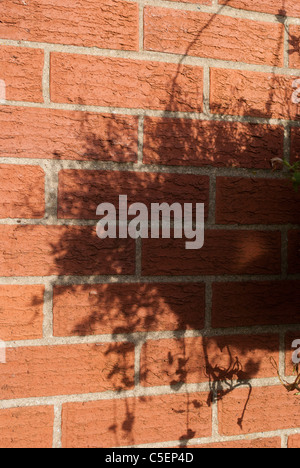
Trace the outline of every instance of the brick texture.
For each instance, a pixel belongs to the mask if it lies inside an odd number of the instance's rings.
[[[207,394],[196,393],[188,395],[184,394],[172,395],[164,395],[152,397],[120,399],[86,403],[70,403],[63,406],[62,422],[63,432],[62,438],[63,448],[80,447],[92,448],[135,445],[145,443],[152,443],[170,440],[185,439],[192,435],[198,437],[211,435],[211,410],[207,403]]]
[[[9,449],[14,448],[52,448],[53,423],[54,415],[53,407],[27,407],[7,409],[0,409],[0,425],[1,429],[0,434],[0,442],[1,448],[5,448]]]
[[[58,102],[121,107],[151,109],[189,112],[202,110],[203,92],[202,94],[203,73],[202,68],[183,65],[178,67],[176,64],[156,62],[151,62],[132,60],[68,54],[52,53],[51,58],[51,97],[53,101]],[[110,80],[113,75],[115,80]]]
[[[180,3],[195,3],[203,5],[210,5],[208,6],[212,5],[212,0],[180,0]],[[169,0],[172,1],[176,1],[174,0]]]
[[[294,164],[300,159],[299,2],[292,0],[172,0],[166,1],[100,0],[1,0],[0,5],[0,448],[93,448],[150,446],[188,448],[299,448],[299,396],[281,384],[297,378],[292,359],[292,340],[299,339],[300,247],[299,193],[294,190],[289,169],[282,164],[283,158]],[[170,239],[161,228],[151,233],[152,203],[178,204],[185,215],[184,203],[193,204],[195,239],[184,224],[182,239],[174,229],[174,205],[171,212]],[[142,212],[128,216],[129,234],[126,238],[119,225],[119,195],[126,195],[128,204],[145,203],[148,215],[148,237],[140,224]],[[116,238],[98,238],[99,204],[113,203],[117,214]],[[202,242],[202,231],[196,222],[196,204],[204,204],[204,245],[197,249]],[[133,229],[142,231],[143,239],[133,239]]]
[[[283,157],[283,128],[278,126],[210,121],[203,121],[188,119],[145,118],[144,129],[144,164],[158,164],[172,166],[208,166],[233,168],[240,167],[262,169],[269,169],[271,158]]]
[[[286,0],[283,2],[280,0],[252,0],[250,4],[247,0],[219,0],[219,4],[228,6],[234,8],[260,12],[284,16],[289,16],[300,17],[300,6],[296,4],[293,0]]]
[[[41,168],[36,166],[4,165],[0,165],[0,179],[1,183],[0,190],[0,196],[3,201],[0,207],[0,218],[42,218],[45,212],[44,189],[45,180],[44,172]]]
[[[0,79],[5,82],[6,96],[6,100],[21,101],[28,101],[43,102],[42,82],[42,78],[44,62],[44,54],[42,50],[38,49],[24,48],[0,45]]]
[[[300,403],[299,399],[294,395],[289,393],[282,387],[270,387],[252,388],[250,397],[248,402],[249,389],[239,389],[226,395],[220,402],[219,413],[220,433],[226,435],[231,435],[244,434],[256,432],[281,430],[289,428],[298,428],[300,423],[298,410]]]
[[[285,180],[232,178],[226,177],[217,177],[216,200],[216,222],[222,224],[297,224],[299,220],[300,202],[300,195],[295,193],[290,182]]]
[[[206,230],[206,236],[204,247],[199,250],[185,250],[185,240],[149,239],[143,240],[143,259],[142,270],[144,275],[168,275],[172,276],[185,275],[208,275],[241,274],[280,274],[280,233],[276,232],[248,231],[236,231]]]
[[[0,111],[1,133],[0,138],[1,144],[0,157],[31,158],[66,160],[95,160],[123,162],[135,162],[137,158],[137,129],[138,125],[137,118],[129,116],[109,115],[104,115],[93,113],[73,112],[67,111],[17,107],[7,107],[1,106]]]
[[[288,234],[288,269],[289,273],[293,273],[295,274],[300,272],[300,250],[299,245],[300,235],[300,231],[298,230],[291,230]]]
[[[293,25],[291,25],[289,29],[289,66],[292,68],[300,68],[300,62],[299,51],[300,53],[299,38],[300,30],[299,26]],[[300,8],[299,10],[299,18],[300,16]]]
[[[44,286],[40,285],[1,285],[0,288],[0,339],[9,341],[14,340],[21,340],[42,338],[43,334],[43,313],[44,291]]]
[[[211,69],[211,90],[210,99],[211,109],[213,113],[267,118],[278,118],[294,120],[299,120],[299,105],[292,103],[292,95],[294,91],[293,84],[295,77],[248,71],[217,69]]]
[[[300,434],[297,434],[289,436],[288,441],[288,448],[296,449],[300,447]]]
[[[58,336],[110,334],[155,331],[162,331],[192,329],[202,329],[204,325],[205,301],[205,287],[203,283],[195,284],[161,284],[157,283],[140,285],[136,284],[119,284],[64,286],[56,286],[54,290],[54,334]]]
[[[214,449],[212,448],[221,449],[263,449],[269,449],[273,448],[280,449],[281,447],[281,441],[280,437],[276,437],[270,438],[265,437],[260,439],[242,440],[231,441],[227,442],[215,443],[208,444],[194,445],[190,446],[190,448],[201,448]]]
[[[0,226],[0,232],[3,250],[0,256],[0,261],[2,276],[38,276],[61,275],[118,274],[134,274],[133,241],[129,240],[110,239],[100,240],[96,235],[95,228],[76,226],[69,227],[65,226]],[[87,248],[90,253],[87,257]]]
[[[145,11],[144,28],[145,39],[144,43],[145,49],[150,50],[225,60],[269,65],[282,66],[283,62],[283,25],[253,21],[230,17],[174,10],[159,8],[147,7]]]
[[[69,345],[40,347],[31,347],[7,348],[6,353],[6,364],[0,367],[1,394],[3,400],[7,399],[89,393],[95,393],[110,390],[130,389],[133,385],[134,373],[134,352],[133,345],[124,343],[102,344]]]
[[[143,347],[141,360],[142,382],[144,386],[170,385],[175,386],[181,383],[198,383],[210,380],[223,380],[232,378],[243,379],[266,377],[270,377],[275,375],[270,359],[278,360],[279,339],[275,336],[254,336],[214,337],[207,339],[195,338],[180,340],[170,340],[148,341]]]
[[[111,203],[118,208],[119,202],[119,195],[128,195],[128,206],[136,201],[147,205],[149,218],[150,218],[152,203],[176,203],[180,199],[180,203],[193,203],[195,199],[199,203],[204,203],[208,208],[209,190],[209,181],[207,177],[191,175],[141,173],[133,172],[121,172],[70,170],[60,171],[59,178],[59,205],[58,218],[97,219],[96,213],[97,207],[100,203]]]
[[[6,0],[1,7],[1,14],[0,37],[6,39],[22,40],[40,42],[64,44],[79,46],[108,48],[113,49],[138,50],[138,8],[136,4],[130,2],[115,0],[106,0],[100,3],[95,0],[81,0],[77,2],[75,9],[72,1],[57,0],[54,5],[47,0],[35,0],[26,4],[12,0]]]
[[[219,283],[213,284],[212,323],[214,327],[224,327],[266,325],[295,324],[299,321],[299,316],[300,286],[299,281],[274,281]]]
[[[300,129],[296,127],[291,129],[291,162],[293,163],[297,162],[300,158]]]

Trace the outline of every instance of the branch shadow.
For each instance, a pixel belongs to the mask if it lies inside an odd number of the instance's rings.
[[[134,262],[128,259],[134,257],[134,243],[100,241],[96,235],[94,226],[88,226],[70,232],[64,231],[59,242],[51,243],[51,249],[55,264],[51,273],[62,277],[54,287],[54,336],[79,336],[108,335],[117,340],[129,339],[138,346],[144,343],[144,333],[165,330],[173,333],[175,341],[188,330],[205,330],[204,286],[202,281],[193,283],[149,281],[137,280]],[[178,82],[184,60],[193,44],[191,44],[179,64],[176,75],[170,78],[170,100],[161,117],[146,117],[144,121],[144,164],[150,170],[152,166],[161,165],[166,173],[171,168],[184,197],[184,186],[180,181],[180,174],[176,174],[176,167],[206,167],[208,175],[217,167],[254,169],[271,169],[271,159],[283,156],[283,127],[280,131],[277,126],[229,121],[225,116],[216,115],[218,121],[201,121],[190,118],[174,118],[172,112],[178,111],[185,92]],[[131,172],[101,171],[93,169],[92,161],[116,161],[120,163],[133,163],[137,156],[129,142],[136,137],[134,130],[129,130],[126,136],[119,134],[118,117],[111,116],[106,126],[106,139],[101,138],[90,126],[91,113],[82,113],[81,138],[85,138],[80,152],[71,158],[91,161],[91,169],[79,171],[64,170],[60,177],[58,215],[59,219],[78,220],[96,220],[96,206],[103,202],[116,203],[118,195],[127,193],[129,202],[142,201],[136,198],[142,193],[147,202],[174,200],[165,175],[140,171],[140,183]],[[241,355],[234,355],[231,343],[224,344],[221,339],[216,337],[209,339],[214,341],[214,352],[208,339],[203,339],[202,350],[193,358],[201,363],[199,367],[200,382],[209,381],[208,407],[241,386],[247,386],[249,393],[243,411],[236,423],[242,428],[252,390],[250,381],[258,375],[261,363],[250,358],[241,364]],[[168,384],[173,391],[183,392],[185,385],[189,383],[190,355],[186,349],[185,341],[181,340],[180,357],[166,349],[167,355],[164,359],[165,375],[173,376]],[[122,380],[113,388],[117,393],[132,387],[138,382],[138,375],[134,375],[132,367],[122,355],[121,343],[110,343],[106,354],[116,356],[119,364],[110,369],[107,379],[112,379],[122,371]],[[120,442],[120,433],[129,445],[135,445],[135,403],[130,405],[128,397],[124,399],[126,418],[120,422],[117,412],[113,415],[114,423],[108,428],[117,447]],[[233,109],[232,104],[227,114],[271,118],[276,81],[274,72],[269,98],[265,105],[265,113],[259,108],[249,108],[247,101],[240,100]],[[198,435],[190,422],[190,411],[196,408],[200,415],[202,404],[186,391],[185,428],[178,427],[178,439],[182,447],[187,446],[188,441]],[[84,281],[96,284],[81,284],[78,278],[76,284],[70,285],[68,275],[85,276]],[[106,283],[108,272],[123,279],[122,283]],[[250,255],[243,267],[246,275],[256,261]],[[292,38],[290,44],[293,48],[290,53],[299,53],[299,38]],[[149,370],[145,364],[141,370],[140,379],[144,384],[149,376]],[[53,154],[57,160],[70,159],[58,148]],[[283,105],[291,99],[292,88],[287,90]],[[284,38],[282,34],[278,46],[278,51]],[[98,284],[94,277],[102,274]],[[164,382],[162,371],[158,378]],[[143,363],[147,362],[146,348]],[[86,237],[82,240],[83,230]],[[77,302],[74,306],[74,296]]]

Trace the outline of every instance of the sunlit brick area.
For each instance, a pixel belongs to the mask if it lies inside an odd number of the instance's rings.
[[[300,158],[300,0],[4,0],[0,4],[0,448],[300,448],[300,378],[298,374],[300,339],[300,190],[300,174],[294,169]],[[204,246],[188,249],[185,238],[174,236],[172,223],[169,236],[140,236],[120,235],[99,238],[97,207],[104,203],[114,205],[120,217],[119,195],[127,195],[128,205],[141,202],[147,210],[155,203],[204,205]]]

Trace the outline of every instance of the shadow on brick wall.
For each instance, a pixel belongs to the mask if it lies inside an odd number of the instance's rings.
[[[232,337],[222,336],[182,339],[186,330],[204,330],[205,290],[201,278],[193,283],[176,280],[176,276],[188,276],[182,266],[186,252],[182,250],[172,277],[166,281],[166,274],[161,279],[158,273],[145,283],[135,283],[134,242],[117,241],[102,241],[96,237],[95,226],[86,227],[84,240],[81,229],[71,235],[67,230],[60,240],[51,245],[58,275],[65,276],[73,275],[88,277],[92,283],[94,275],[103,275],[103,284],[107,273],[112,276],[123,275],[125,284],[58,285],[54,287],[54,336],[108,335],[117,340],[129,339],[127,334],[140,332],[129,337],[138,347],[144,342],[144,332],[171,331],[179,345],[169,347],[170,341],[158,341],[166,345],[156,349],[154,340],[142,348],[141,359],[140,381],[143,386],[169,385],[173,391],[184,392],[186,383],[209,382],[210,389],[207,406],[242,385],[249,389],[249,394],[237,424],[242,428],[251,392],[250,379],[263,375],[264,369],[276,378],[276,370],[270,371],[270,362],[261,362],[275,356],[279,343],[263,339],[259,340],[260,351],[257,359],[256,350]],[[192,175],[194,167],[204,167],[206,175],[215,174],[215,168],[236,168],[253,169],[253,176],[258,169],[271,170],[271,159],[283,155],[283,130],[273,125],[260,125],[251,121],[247,123],[231,122],[224,116],[218,116],[218,121],[201,121],[190,118],[174,118],[171,112],[177,112],[185,93],[178,83],[183,58],[174,77],[170,77],[170,100],[162,117],[144,117],[144,164],[154,171],[136,185],[127,172],[101,171],[75,171],[72,179],[67,178],[69,171],[65,171],[64,188],[60,188],[58,214],[63,219],[96,219],[96,206],[103,202],[116,202],[119,194],[127,194],[132,201],[160,200],[160,190],[164,197],[166,193],[164,174],[171,170],[176,184],[181,187],[176,169],[188,166]],[[86,142],[84,155],[92,161],[105,159],[116,148],[122,152],[115,125],[108,126],[106,142],[89,130],[88,114],[82,113],[82,132]],[[236,274],[274,275],[280,277],[280,265],[274,262],[272,249],[267,251],[263,244],[256,250],[249,240],[247,260]],[[118,414],[110,428],[112,445],[118,441],[118,434],[122,433],[129,445],[135,445],[134,428],[136,416],[127,398],[123,398],[127,416],[124,421],[118,421]],[[271,117],[276,85],[276,74],[264,112],[258,107],[249,109],[247,101],[239,101],[234,109],[230,106],[229,114],[267,118]],[[186,426],[178,428],[178,439],[183,447],[197,434],[190,423],[189,412],[197,407],[201,416],[201,405],[186,392]],[[122,383],[115,388],[116,393],[132,387],[139,377],[133,374],[133,367],[120,355],[120,365],[111,369],[108,379],[122,372]],[[111,343],[106,356],[119,354],[121,343]],[[226,254],[220,268],[220,277],[228,271],[228,257]],[[292,89],[287,89],[282,107],[291,99]],[[244,255],[240,245],[235,245],[232,241],[231,250]],[[142,273],[147,260],[142,240]],[[298,38],[291,38],[291,45],[297,53]],[[57,151],[54,157],[64,160],[64,155]],[[161,173],[155,173],[156,165],[162,165]],[[195,252],[199,264],[205,259]],[[284,22],[281,11],[277,21]],[[195,268],[195,276],[204,275]],[[260,256],[266,268],[260,266]],[[238,265],[240,258],[231,260]],[[160,261],[167,264],[167,256]]]

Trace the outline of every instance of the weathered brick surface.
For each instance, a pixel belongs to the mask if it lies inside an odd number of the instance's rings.
[[[96,343],[91,344],[54,346],[7,348],[6,353],[6,364],[0,367],[1,396],[3,400],[19,398],[92,393],[110,390],[130,389],[133,385],[134,375],[134,349],[132,344],[122,343],[116,343],[104,344]]]
[[[300,158],[300,128],[294,127],[292,128],[291,129],[291,162],[293,163],[297,162]]]
[[[189,119],[153,118],[146,117],[144,124],[144,164],[158,164],[172,166],[191,166],[240,167],[262,169],[269,169],[271,158],[283,157],[283,128],[278,126],[212,121],[202,121]]]
[[[0,137],[1,146],[0,151],[0,157],[8,157],[68,160],[96,160],[123,162],[135,162],[137,158],[137,131],[138,123],[136,117],[117,115],[108,115],[60,110],[0,106],[0,115],[1,132]]]
[[[111,284],[99,285],[55,286],[54,291],[54,334],[57,336],[110,334],[138,332],[179,330],[190,329],[202,329],[204,325],[205,301],[205,288],[204,283],[194,284],[162,284],[156,283],[143,285],[133,284]]]
[[[1,448],[5,448],[9,449],[14,448],[18,449],[23,448],[52,448],[54,409],[50,406],[40,406],[38,407],[25,407],[0,410],[0,442]]]
[[[97,207],[100,203],[111,203],[118,208],[119,204],[119,195],[128,195],[128,206],[135,202],[147,204],[149,219],[150,219],[152,203],[167,203],[172,204],[177,202],[184,203],[194,203],[194,199],[199,203],[205,203],[206,208],[208,207],[209,193],[209,179],[204,176],[173,174],[166,174],[127,172],[64,170],[59,173],[59,209],[58,214],[59,218],[97,219],[96,213]]]
[[[265,387],[252,388],[249,400],[249,388],[238,389],[224,396],[219,403],[219,423],[220,433],[224,435],[232,435],[243,434],[266,431],[282,430],[290,428],[298,428],[300,424],[300,414],[299,410],[300,400],[294,394],[288,393],[283,386]]]
[[[210,5],[208,6],[212,5],[212,0],[180,0],[179,4],[180,3],[195,3],[203,5]],[[169,0],[172,1],[176,1],[174,0]]]
[[[229,283],[225,282],[213,284],[212,323],[214,327],[225,327],[265,325],[296,324],[299,320],[300,286],[299,281],[289,281],[275,281],[235,282]]]
[[[79,46],[108,48],[113,49],[138,50],[138,6],[134,3],[118,0],[107,0],[100,2],[96,0],[77,0],[75,8],[72,1],[58,0],[54,4],[48,0],[36,0],[24,3],[11,0],[5,0],[1,6],[1,14],[0,37],[6,39],[22,40],[40,42],[64,44]]]
[[[16,101],[26,101],[43,102],[42,82],[42,78],[44,62],[44,50],[21,47],[6,46],[0,45],[0,80],[4,81],[6,90],[6,99]]]
[[[288,269],[289,273],[295,274],[300,272],[300,250],[299,246],[300,236],[300,231],[298,230],[291,230],[288,234]]]
[[[217,177],[216,200],[216,222],[222,224],[297,224],[299,220],[300,204],[300,195],[294,191],[290,182],[286,180],[281,180],[227,177]]]
[[[288,448],[290,448],[295,449],[300,448],[300,434],[296,434],[288,437]]]
[[[144,48],[150,50],[196,56],[241,62],[279,66],[283,65],[283,25],[253,21],[219,15],[173,10],[161,8],[147,7],[145,11],[144,22]]]
[[[203,248],[199,250],[185,250],[185,239],[143,239],[142,271],[144,275],[168,275],[172,276],[189,275],[259,274],[280,274],[280,233],[276,232],[248,231],[236,231],[206,230],[206,236]]]
[[[201,448],[214,449],[212,448],[221,449],[269,449],[274,448],[278,449],[281,448],[281,441],[280,437],[276,437],[270,438],[265,437],[260,439],[242,440],[231,441],[227,442],[213,443],[208,444],[194,445],[190,446],[190,448]]]
[[[300,54],[299,41],[300,27],[295,25],[291,25],[289,29],[289,66],[292,68],[300,68]],[[299,8],[299,18],[300,16],[300,6]]]
[[[287,75],[277,75],[253,71],[231,70],[211,68],[211,84],[210,99],[211,109],[213,113],[245,116],[259,117],[280,118],[294,120],[299,120],[299,105],[292,103],[292,95],[294,91],[293,84],[295,77]]]
[[[165,395],[159,396],[110,400],[85,403],[71,403],[63,405],[62,422],[63,433],[62,438],[63,447],[68,448],[74,447],[91,448],[135,445],[145,443],[153,443],[171,440],[186,439],[192,434],[196,437],[211,436],[211,409],[207,403],[207,393],[197,393],[191,394]]]
[[[0,5],[0,385],[0,447],[125,447],[141,444],[188,448],[260,448],[299,447],[299,398],[281,385],[276,368],[283,379],[293,380],[292,341],[299,338],[300,265],[299,193],[294,192],[286,166],[282,173],[280,158],[295,163],[300,158],[299,102],[299,3],[292,0],[189,0],[150,2],[126,0],[1,0]],[[182,239],[167,238],[142,239],[97,237],[97,206],[103,202],[115,204],[117,217],[119,196],[127,194],[128,204],[145,203],[150,218],[151,203],[205,203],[204,247],[187,250],[187,225]]]
[[[233,378],[238,379],[261,378],[275,376],[276,372],[270,361],[271,357],[278,362],[279,339],[277,335],[263,336],[240,336],[201,338],[188,338],[180,340],[168,340],[148,341],[143,347],[141,361],[142,382],[143,386],[176,385],[183,383],[197,383],[214,380],[223,380]],[[230,373],[234,367],[233,375]]]
[[[284,16],[300,17],[300,6],[293,0],[285,0],[283,3],[282,0],[251,0],[251,3],[247,0],[219,0],[219,4],[228,6],[233,8],[240,9],[250,10],[259,12],[272,14]]]
[[[0,255],[1,276],[34,276],[67,275],[134,274],[133,240],[129,239],[110,239],[100,240],[96,235],[95,227],[73,226],[0,226],[0,233],[3,249]]]
[[[44,286],[40,285],[0,285],[0,339],[9,341],[14,340],[21,340],[42,338],[43,334],[43,314],[44,292]]]
[[[58,102],[121,107],[181,111],[201,111],[203,96],[202,90],[203,72],[201,67],[183,65],[179,66],[171,63],[151,62],[126,59],[121,59],[57,53],[51,53],[51,97],[53,101]]]
[[[0,208],[0,218],[43,218],[45,210],[44,191],[45,177],[44,172],[40,167],[34,166],[4,165],[0,165],[0,197],[2,201]]]

